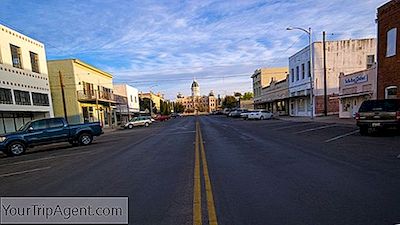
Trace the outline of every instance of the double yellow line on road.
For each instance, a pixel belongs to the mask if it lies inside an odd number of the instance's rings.
[[[203,171],[206,198],[208,215],[208,219],[209,225],[218,225],[217,218],[215,210],[215,205],[211,185],[205,151],[204,148],[204,143],[201,131],[200,124],[197,120],[196,123],[195,151],[194,184],[193,209],[193,225],[202,225],[202,212],[201,201],[202,203],[201,196],[201,181],[200,160],[202,165]]]

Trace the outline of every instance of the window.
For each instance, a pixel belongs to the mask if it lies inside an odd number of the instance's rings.
[[[33,72],[40,73],[39,70],[39,62],[38,55],[35,53],[34,52],[30,52],[31,67]]]
[[[133,102],[133,97],[134,96],[130,95],[130,101]]]
[[[397,28],[393,28],[387,32],[387,48],[386,57],[390,57],[396,55],[396,48],[397,32]]]
[[[49,101],[48,94],[36,93],[32,92],[32,97],[33,105],[40,106],[49,106]]]
[[[17,68],[22,68],[21,56],[21,52],[20,47],[10,44],[11,53],[13,66]]]
[[[304,62],[301,66],[302,72],[302,79],[305,79],[305,66]]]
[[[308,69],[308,77],[311,77],[311,64],[309,60],[307,64],[309,65],[307,65]]]
[[[135,103],[137,103],[137,96],[135,96]]]
[[[29,92],[24,91],[14,90],[15,103],[18,105],[31,105],[30,95]]]
[[[390,87],[386,87],[385,90],[385,99],[395,99],[397,98],[397,94],[398,90],[397,86],[388,86]]]
[[[11,89],[8,89],[0,88],[0,104],[13,104]]]
[[[299,66],[297,66],[296,69],[296,81],[300,80],[299,79]]]
[[[367,69],[371,68],[374,64],[375,62],[375,55],[367,55]]]
[[[294,69],[291,69],[291,81],[294,82]]]
[[[49,128],[59,128],[64,126],[64,124],[62,119],[58,119],[59,118],[55,119],[52,119],[48,120],[48,124]]]
[[[36,121],[31,123],[31,127],[35,130],[46,129],[47,127],[47,121],[45,120],[38,120],[40,121]]]

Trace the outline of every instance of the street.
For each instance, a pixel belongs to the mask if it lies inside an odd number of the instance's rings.
[[[394,134],[360,136],[355,125],[275,120],[251,121],[227,118],[223,116],[194,116],[172,119],[165,122],[156,123],[149,127],[114,131],[99,137],[89,146],[73,147],[67,143],[31,149],[25,155],[18,157],[6,157],[0,154],[0,192],[2,197],[11,196],[129,196],[129,224],[195,224],[196,220],[206,224],[215,217],[216,221],[209,223],[230,225],[267,224],[393,224],[400,223],[400,135]]]

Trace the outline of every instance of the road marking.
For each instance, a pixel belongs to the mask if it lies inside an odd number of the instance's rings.
[[[196,122],[196,127],[195,148],[195,157],[194,178],[194,187],[193,208],[193,225],[201,225],[202,223],[201,208],[201,191],[200,170],[200,163],[199,142],[199,131],[198,133],[199,127],[198,122]]]
[[[17,172],[2,174],[0,174],[0,178],[5,177],[13,176],[15,175],[19,175],[27,173],[36,172],[38,171],[50,169],[52,167],[41,167],[43,168],[38,168],[34,169],[21,171]]]
[[[84,152],[75,153],[60,155],[52,156],[36,159],[20,161],[6,164],[1,164],[0,167],[12,165],[17,165],[21,164],[34,162],[47,160],[52,159],[54,159],[59,158],[72,156],[85,154],[89,154],[93,153],[91,151],[88,151]]]
[[[283,130],[288,128],[297,127],[298,127],[311,124],[312,123],[302,123],[300,124],[295,124],[293,125],[280,127],[276,129],[273,129],[273,131]]]
[[[314,128],[308,129],[302,131],[296,132],[293,134],[298,134],[305,133],[310,131],[314,131],[328,128],[338,126],[335,124],[331,125],[327,125]]]
[[[207,203],[208,215],[209,225],[218,225],[216,213],[215,209],[215,205],[212,190],[211,183],[209,175],[207,161],[204,146],[204,142],[202,137],[202,133],[199,124],[199,130],[200,146],[201,154],[203,169],[203,174],[205,182],[205,188]]]
[[[346,137],[354,134],[359,132],[359,130],[354,130],[354,131],[341,135],[335,137],[327,140],[324,142],[326,143],[340,139],[344,137]]]
[[[197,131],[187,131],[183,132],[179,132],[167,133],[166,135],[170,135],[181,134],[194,133]],[[164,135],[166,134],[161,134],[163,133],[159,134],[156,135]]]

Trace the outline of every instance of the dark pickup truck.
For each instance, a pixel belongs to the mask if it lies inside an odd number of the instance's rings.
[[[16,132],[8,134],[0,135],[0,150],[11,156],[15,156],[23,154],[29,146],[30,147],[52,143],[64,142],[68,142],[74,145],[89,145],[93,141],[93,137],[101,135],[103,132],[100,123],[90,123],[70,125],[66,122],[64,118],[49,118],[47,119],[40,119],[31,121],[27,123]]]

